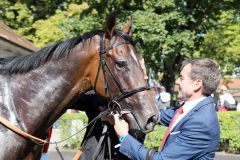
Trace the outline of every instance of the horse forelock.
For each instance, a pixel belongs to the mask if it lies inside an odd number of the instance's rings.
[[[51,45],[45,47],[39,50],[34,53],[29,55],[17,56],[5,58],[0,58],[0,70],[3,74],[10,73],[25,73],[29,71],[39,67],[42,64],[49,60],[53,60],[51,61],[57,60],[61,58],[70,54],[73,48],[77,45],[82,42],[83,44],[86,40],[90,39],[96,35],[99,35],[104,33],[104,31],[102,30],[96,30],[83,34],[83,36],[75,37],[65,41],[61,41]],[[116,29],[114,33],[114,35],[120,37],[125,40],[129,42],[133,45],[133,41],[132,39],[129,35],[118,29]]]
[[[118,37],[120,37],[131,44],[134,45],[133,39],[130,37],[132,36],[130,36],[126,33],[119,29],[116,29],[113,35],[114,35]]]

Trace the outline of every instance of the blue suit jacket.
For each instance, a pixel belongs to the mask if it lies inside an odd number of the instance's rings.
[[[211,160],[215,157],[215,152],[219,144],[220,132],[218,120],[214,105],[214,101],[211,97],[207,97],[196,105],[188,114],[184,116],[178,124],[173,128],[166,141],[163,150],[160,152],[155,152],[152,159],[155,160]],[[146,159],[146,156],[149,149],[145,148],[143,144],[140,143],[135,139],[129,135],[128,135],[121,144],[119,151],[135,160],[142,160]],[[177,109],[175,108],[171,108],[166,110],[162,110],[161,113],[160,124],[168,126],[172,119]]]

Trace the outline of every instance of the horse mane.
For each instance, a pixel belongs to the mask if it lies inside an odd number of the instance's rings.
[[[57,60],[69,54],[73,48],[81,42],[85,42],[88,39],[92,38],[93,36],[102,34],[105,32],[102,30],[93,30],[93,31],[83,34],[83,36],[75,37],[65,41],[61,41],[51,45],[45,47],[37,51],[32,54],[20,56],[16,56],[4,58],[0,58],[0,70],[1,72],[6,74],[6,73],[10,74],[15,73],[25,73],[29,71],[39,67],[42,64],[49,60]],[[125,40],[133,44],[132,38],[129,35],[118,29],[116,29],[113,35],[120,37]]]

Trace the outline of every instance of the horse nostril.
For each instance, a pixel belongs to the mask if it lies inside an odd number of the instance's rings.
[[[154,115],[148,119],[148,123],[151,123],[156,124],[158,121],[158,117],[155,115]]]
[[[157,115],[154,115],[150,117],[147,122],[146,129],[146,130],[151,131],[152,131],[154,127],[158,121],[158,119]]]

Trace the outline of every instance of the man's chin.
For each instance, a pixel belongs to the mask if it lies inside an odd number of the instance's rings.
[[[186,98],[182,96],[178,96],[177,99],[177,101],[181,103],[182,102],[186,100]]]

